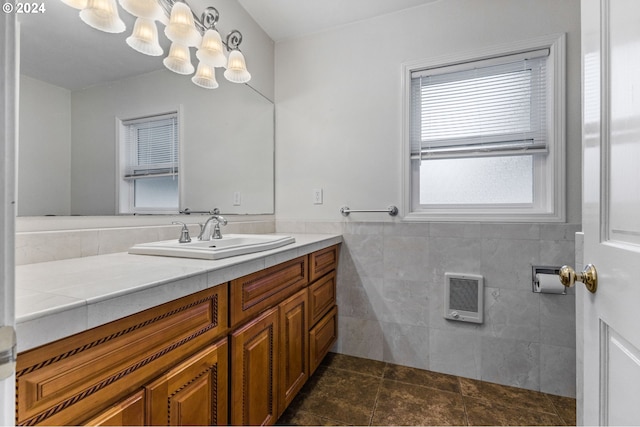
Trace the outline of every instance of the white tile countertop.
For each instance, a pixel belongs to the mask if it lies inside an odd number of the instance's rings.
[[[271,250],[217,260],[204,260],[128,254],[126,252],[16,266],[16,327],[19,352],[27,350],[83,331],[231,280],[342,242],[342,236],[335,234],[289,234],[295,238],[295,243]]]

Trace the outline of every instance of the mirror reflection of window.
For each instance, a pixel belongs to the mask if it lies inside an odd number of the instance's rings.
[[[176,213],[179,209],[179,147],[178,116],[177,112],[153,116],[120,121],[120,169],[119,174],[121,178],[120,191],[120,213]]]

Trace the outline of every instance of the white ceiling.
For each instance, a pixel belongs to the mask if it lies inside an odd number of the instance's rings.
[[[275,42],[290,38],[322,31],[331,28],[394,12],[432,2],[438,0],[238,0],[243,7]]]
[[[161,57],[151,57],[137,53],[126,45],[125,41],[131,30],[118,34],[106,34],[91,28],[79,19],[78,11],[64,4],[59,0],[46,1],[47,13],[19,15],[21,27],[21,70],[25,75],[72,90],[129,77],[163,68]],[[237,0],[275,42],[316,32],[431,2],[438,0]],[[122,10],[120,14],[128,29],[133,28],[134,18]],[[164,51],[168,53],[169,43],[165,37],[160,37]]]

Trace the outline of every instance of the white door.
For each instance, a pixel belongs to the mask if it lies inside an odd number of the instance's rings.
[[[584,340],[584,389],[583,422],[589,425],[640,425],[640,278],[636,276],[640,271],[640,0],[582,0],[583,105],[583,200],[584,262],[594,264],[598,272],[598,288],[595,294],[588,293],[580,283],[583,294],[583,315]]]
[[[14,357],[14,338],[13,328],[15,320],[14,307],[14,248],[15,186],[15,162],[17,115],[17,74],[16,39],[16,24],[15,15],[3,12],[0,16],[0,84],[0,101],[3,105],[0,109],[0,263],[0,425],[13,425],[15,421],[15,381],[13,361]]]

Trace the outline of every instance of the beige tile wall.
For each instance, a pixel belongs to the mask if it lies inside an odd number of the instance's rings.
[[[573,289],[566,295],[534,294],[531,289],[531,265],[571,265],[574,261],[574,234],[581,226],[573,224],[400,223],[392,222],[310,222],[276,221],[277,232],[321,232],[342,233],[344,238],[338,275],[339,341],[335,350],[341,353],[357,356],[560,395],[575,397],[575,295]],[[485,321],[481,325],[451,321],[443,318],[444,272],[479,274],[485,278]]]

